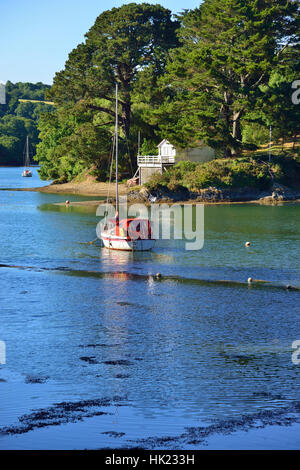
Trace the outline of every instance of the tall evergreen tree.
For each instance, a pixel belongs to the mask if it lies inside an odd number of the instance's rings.
[[[86,35],[86,41],[71,52],[65,66],[64,70],[56,74],[50,96],[59,106],[73,105],[74,110],[93,110],[94,116],[98,114],[106,116],[106,120],[101,119],[101,125],[111,126],[114,119],[114,91],[116,81],[119,86],[120,121],[127,141],[130,144],[130,132],[132,120],[132,94],[138,73],[150,67],[153,75],[158,76],[163,73],[169,50],[179,44],[175,32],[179,25],[178,21],[172,21],[170,11],[158,5],[132,3],[104,12],[98,16],[95,23]],[[131,146],[128,146],[132,165],[135,163]]]
[[[284,51],[285,59],[282,65],[274,70],[267,85],[261,88],[263,95],[257,104],[257,108],[256,112],[258,119],[268,125],[271,125],[275,134],[282,138],[282,144],[286,138],[293,140],[293,148],[300,133],[300,105],[293,103],[292,97],[293,89],[291,84],[300,77],[300,73],[299,48],[288,48]]]
[[[172,52],[164,82],[165,91],[168,96],[160,110],[159,117],[163,121],[162,125],[172,140],[182,145],[201,139],[216,148],[222,149],[225,155],[238,154],[242,146],[241,121],[246,112],[254,108],[258,100],[263,94],[261,86],[268,83],[272,71],[285,60],[284,50],[288,47],[295,48],[299,43],[299,2],[291,0],[219,0],[205,0],[199,8],[184,14],[182,19],[183,25],[180,33],[182,45],[180,49]]]

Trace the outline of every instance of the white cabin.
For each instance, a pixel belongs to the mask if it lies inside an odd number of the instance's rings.
[[[176,154],[176,150],[175,148],[168,140],[164,139],[158,146],[158,152],[159,156],[164,157],[173,157],[175,160]]]
[[[164,139],[158,145],[158,155],[152,155],[142,156],[138,155],[137,159],[138,167],[137,173],[138,173],[139,184],[144,184],[151,178],[154,173],[161,173],[179,161],[183,160],[192,161],[199,163],[203,163],[215,158],[215,151],[211,148],[201,142],[194,148],[179,149],[177,153],[177,159],[176,156],[176,149],[168,140]]]
[[[168,141],[165,138],[158,146],[158,155],[137,156],[139,179],[139,184],[143,184],[149,180],[154,173],[160,173],[162,174],[164,170],[171,166],[175,164],[176,150],[174,146]]]

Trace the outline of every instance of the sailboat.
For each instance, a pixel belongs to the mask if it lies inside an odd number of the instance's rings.
[[[22,177],[32,177],[32,171],[29,169],[30,165],[29,147],[29,139],[27,135],[26,142],[25,159],[24,166],[24,170],[22,173]]]
[[[115,128],[115,152],[116,174],[116,209],[115,218],[106,220],[103,230],[101,232],[101,238],[105,247],[112,250],[133,251],[147,251],[152,249],[155,243],[155,239],[152,236],[151,224],[148,219],[130,218],[119,220],[119,205],[118,182],[118,86],[116,83],[116,95]]]

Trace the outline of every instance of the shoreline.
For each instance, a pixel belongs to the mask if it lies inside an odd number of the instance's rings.
[[[74,195],[85,196],[98,196],[100,197],[107,196],[109,185],[108,183],[94,183],[96,182],[88,183],[85,182],[81,183],[72,183],[54,184],[50,184],[46,186],[27,188],[4,188],[0,190],[18,191],[41,192],[41,193],[56,194]],[[121,196],[127,193],[127,188],[125,184],[119,184],[119,192]],[[114,184],[111,184],[111,193],[114,194]]]
[[[153,203],[145,202],[143,203],[147,206],[154,204],[161,204],[165,203],[182,205],[187,204],[202,204],[206,206],[211,205],[228,205],[249,204],[267,205],[271,206],[276,205],[281,205],[285,203],[300,203],[300,199],[294,200],[288,200],[265,204],[258,200],[240,201],[230,201],[216,202],[198,201],[192,200],[176,201],[158,201]],[[98,206],[103,200],[102,198],[101,200],[79,201],[71,201],[67,206]],[[65,201],[59,203],[53,203],[53,205],[58,206],[66,206]],[[128,201],[128,204],[132,205],[139,202],[136,201]],[[85,194],[81,196],[86,196]],[[141,204],[141,202],[138,203]]]
[[[300,203],[300,198],[298,193],[296,197],[289,197],[292,193],[284,194],[285,192],[281,188],[275,192],[252,192],[245,195],[238,191],[227,192],[224,196],[224,191],[213,188],[202,190],[198,197],[183,197],[187,195],[173,193],[165,194],[160,194],[158,198],[154,201],[149,200],[150,193],[145,189],[134,191],[132,187],[130,192],[125,184],[119,184],[119,192],[120,196],[128,196],[128,204],[141,203],[147,205],[163,203],[174,204],[192,204],[215,205],[242,204],[277,205],[284,203]],[[59,194],[69,196],[93,196],[103,198],[107,196],[109,183],[103,182],[86,182],[76,183],[50,184],[46,186],[27,188],[1,188],[0,191],[22,191],[37,192],[51,194]],[[97,206],[101,200],[82,201],[70,202],[70,206]],[[114,203],[114,182],[110,186],[110,200]],[[66,205],[62,202],[53,204],[57,205]]]

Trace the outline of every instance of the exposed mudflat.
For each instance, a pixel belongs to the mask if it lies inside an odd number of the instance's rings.
[[[290,426],[296,423],[300,423],[300,402],[293,402],[290,406],[276,410],[265,410],[251,415],[243,414],[239,418],[235,418],[217,421],[215,423],[208,426],[190,427],[186,427],[185,432],[177,436],[153,437],[138,440],[135,444],[142,448],[148,449],[163,448],[177,449],[178,448],[185,448],[189,446],[195,446],[195,448],[207,443],[208,438],[217,435],[229,435],[239,431],[248,431],[256,429],[262,429],[268,426]]]
[[[70,194],[88,196],[107,196],[109,184],[104,182],[86,181],[81,182],[72,182],[60,184],[50,184],[46,186],[39,187],[25,188],[20,188],[10,189],[10,191],[28,191],[45,193],[54,194]],[[128,188],[123,184],[119,184],[119,195],[126,194]],[[113,194],[115,185],[111,184],[110,193]]]
[[[182,433],[178,434],[156,436],[152,435],[146,436],[147,430],[143,431],[144,437],[137,437],[133,439],[124,432],[116,429],[111,425],[111,429],[103,431],[99,420],[99,435],[107,436],[117,443],[115,447],[112,445],[107,447],[123,449],[137,448],[144,449],[195,449],[205,447],[209,448],[210,441],[220,436],[227,436],[228,442],[231,436],[234,443],[243,433],[250,433],[257,430],[261,431],[268,427],[270,433],[270,427],[286,429],[300,423],[300,401],[295,401],[288,406],[271,410],[264,410],[251,414],[242,414],[238,417],[221,420],[214,420],[213,424],[185,427]],[[128,407],[128,397],[115,396],[110,398],[100,398],[85,400],[56,403],[52,406],[35,410],[19,417],[16,424],[0,428],[0,436],[16,436],[31,432],[36,433],[39,429],[55,426],[57,431],[59,426],[74,423],[81,427],[90,418],[102,419],[106,416],[114,416],[118,407]],[[284,397],[258,391],[271,400],[283,399]],[[97,439],[95,435],[94,448],[101,448],[96,444]]]
[[[15,425],[0,428],[0,435],[17,434],[21,434],[26,433],[35,429],[50,426],[56,426],[67,423],[80,421],[85,418],[110,414],[102,410],[102,408],[114,405],[121,406],[124,398],[116,396],[110,399],[105,398],[90,400],[84,400],[76,402],[65,402],[57,403],[50,407],[38,410],[28,414],[22,415],[18,420],[20,422]]]

